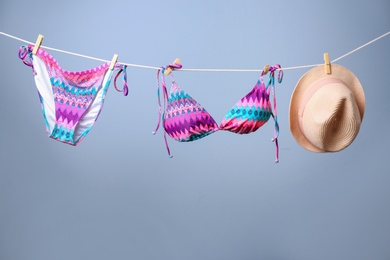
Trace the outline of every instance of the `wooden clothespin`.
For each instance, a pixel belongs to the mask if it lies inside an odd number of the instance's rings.
[[[113,70],[116,63],[118,59],[118,55],[116,54],[114,54],[109,67],[110,70]]]
[[[36,55],[37,52],[43,40],[44,36],[40,34],[38,36],[32,52],[32,54]]]
[[[331,64],[330,62],[328,53],[324,53],[325,69],[325,70],[327,74],[331,74]]]
[[[269,71],[269,65],[268,64],[264,66],[263,70],[262,75],[266,75]]]
[[[164,74],[167,75],[169,75],[172,71],[173,69],[169,67],[165,70]],[[176,58],[173,63],[174,64],[180,64],[180,59],[178,58]]]

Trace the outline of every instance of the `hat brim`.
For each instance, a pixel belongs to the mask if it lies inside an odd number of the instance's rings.
[[[302,132],[300,126],[298,112],[301,104],[310,86],[321,80],[328,78],[337,78],[343,81],[352,92],[353,94],[362,120],[364,115],[365,107],[365,95],[361,84],[357,77],[348,69],[338,64],[331,64],[331,74],[327,74],[325,70],[325,65],[318,66],[312,69],[303,75],[298,82],[291,96],[289,112],[290,130],[293,136],[299,145],[308,150],[314,152],[326,152],[313,145],[305,136]]]

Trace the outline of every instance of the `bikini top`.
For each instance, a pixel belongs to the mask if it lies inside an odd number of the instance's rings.
[[[229,111],[218,125],[211,115],[193,98],[179,87],[171,72],[172,83],[169,95],[166,87],[164,73],[167,68],[174,69],[181,69],[181,64],[172,64],[157,70],[157,94],[158,98],[159,114],[157,126],[153,134],[157,132],[161,123],[161,118],[164,131],[164,137],[165,143],[169,157],[172,157],[167,141],[166,134],[177,141],[182,142],[188,142],[200,139],[213,133],[219,130],[224,130],[239,134],[248,134],[254,132],[267,122],[272,115],[275,122],[274,135],[272,140],[276,145],[276,158],[275,162],[278,162],[279,153],[278,144],[279,126],[277,116],[275,90],[274,83],[275,79],[274,75],[276,70],[282,68],[279,64],[269,67],[270,76],[266,86],[262,77],[268,72],[263,71],[260,76],[257,82],[250,92],[237,102]],[[283,71],[279,70],[278,81],[281,84],[283,76]],[[160,91],[163,91],[163,106],[161,103],[161,98]],[[273,95],[273,110],[270,100],[270,95]],[[160,84],[160,72],[161,74],[161,87]]]

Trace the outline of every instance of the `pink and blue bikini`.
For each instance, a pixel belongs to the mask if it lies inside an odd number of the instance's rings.
[[[162,119],[162,123],[164,130],[164,138],[168,154],[172,158],[166,137],[167,134],[174,139],[180,142],[188,142],[200,139],[213,133],[219,130],[224,130],[239,134],[248,134],[254,132],[267,122],[272,115],[275,122],[274,136],[272,140],[276,143],[276,162],[278,162],[279,155],[278,143],[279,127],[276,108],[276,100],[274,86],[275,77],[274,76],[276,70],[279,70],[278,83],[282,83],[283,73],[280,69],[280,65],[278,64],[269,68],[270,76],[266,86],[263,81],[264,71],[251,91],[234,105],[225,116],[219,126],[211,115],[195,100],[178,86],[172,74],[172,83],[169,95],[166,87],[164,73],[167,67],[162,67],[157,73],[157,87],[159,110],[159,118],[156,129],[153,134],[157,132]],[[182,68],[180,64],[168,65],[169,68],[176,69]],[[163,93],[163,105],[161,104],[160,89]],[[273,96],[273,110],[270,100],[271,93]],[[160,84],[160,71],[161,73],[161,87]]]
[[[114,88],[126,95],[128,94],[126,70],[127,66],[117,62],[112,70],[109,62],[92,69],[78,72],[72,72],[62,69],[54,58],[40,47],[36,54],[32,54],[33,45],[19,47],[19,58],[28,66],[32,67],[35,81],[38,92],[45,123],[47,135],[56,140],[76,146],[90,131],[100,114],[103,107],[105,98],[113,73],[118,71],[114,81]],[[195,100],[178,86],[171,72],[172,84],[169,95],[165,83],[164,72],[167,67],[163,67],[157,71],[157,76],[159,112],[159,117],[156,130],[152,133],[156,133],[162,120],[164,131],[164,139],[169,156],[171,156],[167,140],[166,134],[180,142],[188,142],[200,139],[219,130],[224,130],[239,134],[248,134],[254,132],[267,122],[271,116],[274,118],[275,124],[274,136],[272,140],[276,143],[276,163],[278,159],[278,142],[279,128],[276,107],[276,100],[274,88],[274,72],[280,69],[281,65],[270,66],[270,77],[266,86],[263,80],[264,72],[263,72],[252,90],[234,105],[218,125],[211,115]],[[123,73],[124,88],[120,91],[116,85],[116,80],[121,73]],[[180,64],[168,65],[168,68],[175,69],[181,68]],[[282,82],[283,72],[279,70],[278,82]],[[163,91],[163,106],[161,102],[160,91]],[[270,100],[270,95],[273,95],[273,110]],[[162,81],[160,87],[160,72]]]
[[[120,73],[123,73],[124,86],[122,91],[125,96],[128,92],[126,73],[126,66],[118,63],[116,63],[113,70],[109,69],[110,63],[106,63],[95,68],[78,72],[72,72],[62,69],[54,57],[41,48],[39,48],[36,54],[32,54],[33,45],[19,47],[19,58],[28,66],[32,67],[36,86],[38,90],[39,97],[46,127],[47,136],[59,141],[76,146],[88,133],[91,129],[99,116],[104,104],[104,100],[114,71],[118,71],[114,81],[116,90],[116,80]]]

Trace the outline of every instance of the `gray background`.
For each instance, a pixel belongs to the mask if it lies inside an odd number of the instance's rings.
[[[93,129],[77,147],[68,146],[47,137],[31,69],[22,64],[16,55],[21,42],[1,36],[0,145],[0,260],[121,259],[225,259],[321,260],[330,259],[390,259],[390,172],[388,148],[390,144],[389,97],[390,37],[385,38],[339,61],[360,79],[366,95],[366,112],[359,135],[348,148],[338,153],[317,154],[306,151],[296,143],[289,130],[288,113],[290,96],[298,80],[308,69],[285,71],[284,83],[276,86],[280,127],[280,164],[274,164],[274,144],[270,141],[274,124],[267,124],[254,134],[243,136],[221,131],[196,142],[182,144],[168,138],[174,159],[167,158],[161,130],[155,137],[151,134],[157,122],[157,107],[155,71],[135,68],[128,69],[129,96],[125,97],[110,88],[103,111]],[[322,63],[324,51],[334,59],[390,30],[390,2],[386,0],[360,1],[148,1],[14,1],[0,2],[0,30],[33,42],[39,33],[45,36],[43,45],[110,60],[114,53],[119,53],[119,61],[154,66],[166,65],[180,56],[184,68],[227,68],[260,69],[266,64],[280,63],[284,67]],[[222,73],[174,72],[179,85],[203,105],[219,122],[232,105],[250,90],[256,82],[260,73]],[[56,52],[49,51],[65,69],[74,71],[92,68],[102,63]]]

